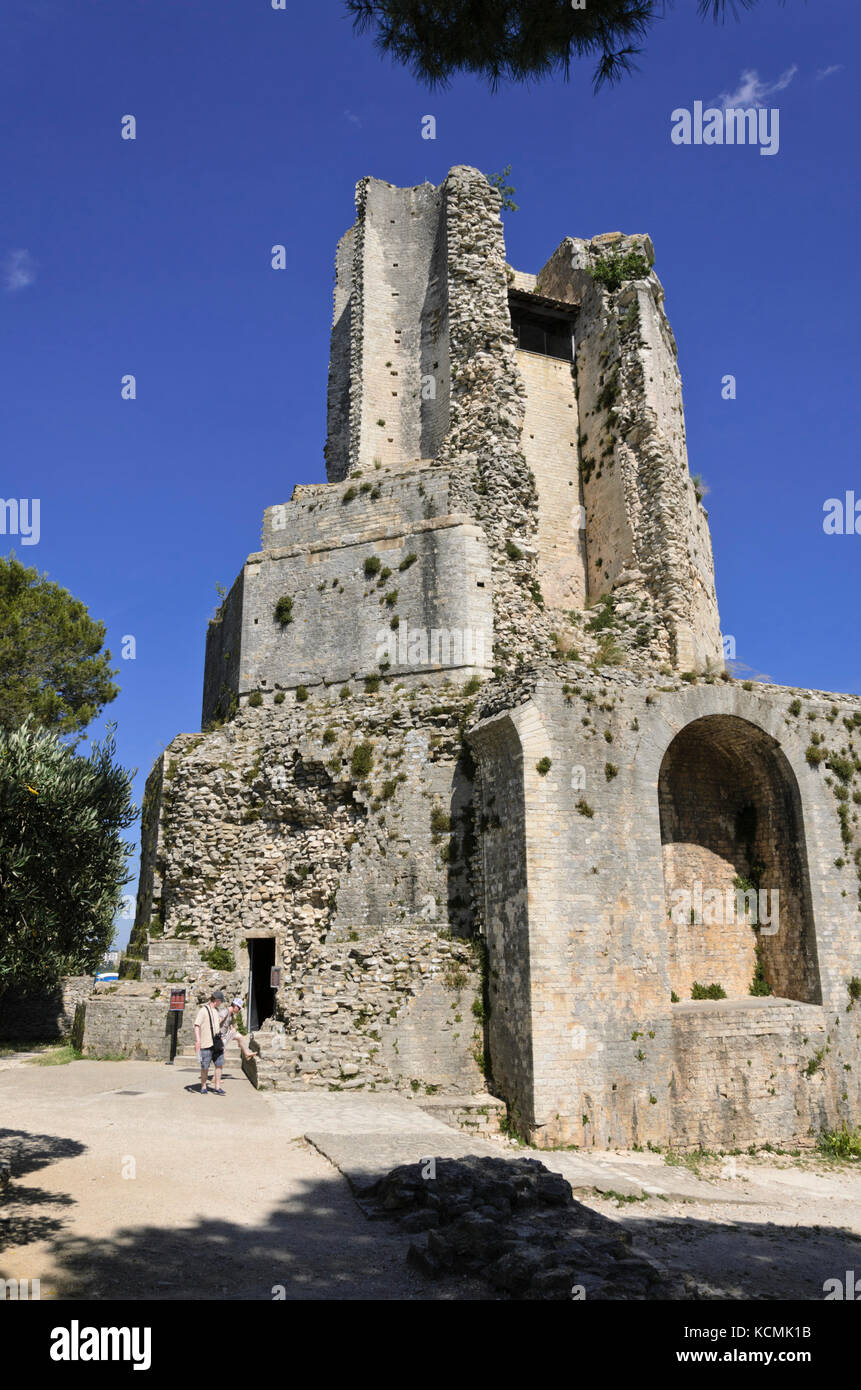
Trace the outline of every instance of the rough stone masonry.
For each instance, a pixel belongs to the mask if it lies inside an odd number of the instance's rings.
[[[688,470],[680,377],[649,237],[616,233],[564,240],[537,275],[507,265],[498,193],[476,169],[455,167],[441,185],[402,189],[369,177],[358,184],[356,222],[337,246],[325,483],[301,487],[266,510],[260,549],[251,555],[207,631],[202,733],[179,735],[155,764],[145,792],[138,912],[123,981],[78,1006],[78,1031],[87,1055],[166,1055],[169,986],[184,983],[192,1006],[215,983],[242,992],[261,1049],[255,1080],[266,1087],[370,1089],[501,1097],[519,1131],[539,1145],[810,1143],[821,1128],[859,1123],[861,700],[737,681],[724,669],[707,516]]]

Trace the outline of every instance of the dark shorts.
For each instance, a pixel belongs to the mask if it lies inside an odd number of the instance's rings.
[[[214,1054],[212,1048],[202,1048],[200,1052],[201,1063],[201,1067],[208,1070],[211,1064],[219,1069],[223,1065],[224,1055],[223,1050]]]

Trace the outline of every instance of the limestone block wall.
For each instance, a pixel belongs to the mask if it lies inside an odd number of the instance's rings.
[[[518,1121],[529,1127],[535,1122],[531,1100],[535,1085],[535,1062],[532,1033],[533,1013],[531,922],[535,904],[529,895],[522,748],[515,721],[506,715],[479,724],[470,737],[477,765],[476,801],[479,847],[474,866],[476,900],[481,903],[481,923],[487,955],[488,1044],[493,1089],[508,1101]]]
[[[381,670],[411,678],[429,671],[451,673],[489,670],[493,662],[493,590],[488,548],[483,531],[467,517],[454,511],[449,470],[420,468],[371,470],[370,480],[299,489],[291,503],[267,509],[264,525],[264,550],[251,556],[225,603],[220,620],[209,625],[203,723],[225,710],[225,695],[335,683],[381,675]],[[274,614],[280,598],[292,600],[290,621],[282,624]]]
[[[849,985],[861,975],[861,934],[858,930],[857,813],[837,794],[841,778],[808,761],[808,747],[824,746],[831,766],[845,772],[861,720],[858,700],[712,681],[662,691],[617,669],[594,676],[536,674],[518,690],[489,691],[473,739],[479,771],[479,823],[490,813],[485,790],[494,774],[489,739],[497,727],[522,770],[525,805],[525,888],[529,922],[520,931],[528,937],[528,1032],[522,1046],[533,1067],[533,1086],[511,1065],[499,1073],[510,1090],[500,1089],[538,1143],[574,1143],[582,1146],[669,1142],[672,1135],[695,1132],[706,1092],[691,1101],[693,1119],[675,1119],[678,1050],[671,978],[671,935],[667,920],[658,787],[663,760],[678,733],[712,717],[750,725],[749,756],[758,758],[760,742],[771,740],[792,772],[800,813],[800,833],[775,791],[766,836],[787,849],[803,841],[821,1006],[802,993],[794,1019],[816,1020],[826,1049],[815,1065],[825,1079],[821,1107],[796,1113],[799,1077],[790,1057],[776,1089],[785,1101],[776,1103],[765,1085],[780,1047],[750,1031],[749,1044],[758,1082],[740,1089],[731,1066],[721,1071],[722,1143],[731,1148],[742,1110],[761,1142],[825,1117],[830,1126],[857,1123],[860,1114],[858,1008]],[[806,958],[802,926],[792,911],[792,873],[779,884],[787,899],[774,956],[763,950],[765,973],[773,991],[807,988],[805,974],[786,970],[785,961]],[[496,922],[521,912],[522,888],[496,894],[485,881],[482,922],[487,933],[493,1042]],[[687,1074],[699,1071],[693,1023],[684,1043]],[[520,835],[511,830],[503,860],[515,862]],[[723,957],[719,926],[713,939],[714,981]],[[703,1076],[718,1075],[704,1034]],[[753,1008],[769,1003],[748,995],[735,1001]],[[819,727],[823,745],[808,744]],[[769,869],[780,873],[779,855]]]
[[[351,227],[341,238],[336,248],[334,302],[327,395],[327,438],[324,451],[328,478],[332,481],[339,481],[345,477],[349,468],[351,432],[350,408],[351,354],[353,331],[353,272],[355,253],[356,229]]]
[[[608,291],[589,273],[599,261],[636,254],[651,265],[654,255],[649,237],[610,233],[588,242],[567,238],[538,276],[537,291],[579,304],[575,333],[582,476],[587,519],[589,592],[598,595],[635,580],[636,591],[647,593],[663,628],[663,641],[655,644],[654,658],[684,670],[723,664],[707,517],[688,474],[683,407],[675,341],[663,310],[663,288],[652,270],[644,279],[631,279]]]
[[[79,1021],[83,1055],[87,1058],[101,1058],[162,1059],[168,1057],[170,1044],[169,1019],[166,1003],[140,997],[124,998],[120,1007],[115,996],[104,995],[87,998],[83,1007],[86,1014]]]
[[[538,507],[536,540],[538,555],[538,579],[546,605],[563,610],[584,608],[587,600],[586,543],[578,449],[578,407],[571,363],[518,349],[517,366],[526,389],[525,411],[522,436],[524,456],[535,477]]]
[[[828,1045],[826,1017],[822,1008],[778,999],[750,999],[725,1002],[680,1003],[673,1008],[672,1143],[679,1147],[739,1147],[762,1142],[765,1134],[773,1144],[810,1145],[815,1135],[833,1126],[833,1116],[842,1109],[835,1070],[821,1065]]]
[[[336,482],[358,469],[372,468],[374,461],[397,463],[425,456],[446,431],[448,396],[448,355],[446,335],[446,300],[445,237],[441,224],[442,190],[429,184],[401,189],[378,179],[364,178],[356,187],[357,222],[338,247],[328,398],[329,424],[326,455],[328,480]]]

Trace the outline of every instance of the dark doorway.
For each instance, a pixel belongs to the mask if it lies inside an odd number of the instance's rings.
[[[274,1012],[274,1002],[275,992],[271,985],[271,972],[275,964],[275,937],[248,939],[250,967],[250,981],[248,1011],[248,1031],[256,1031]]]

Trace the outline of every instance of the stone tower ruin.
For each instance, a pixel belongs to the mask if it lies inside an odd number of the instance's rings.
[[[402,189],[368,177],[357,186],[357,220],[337,245],[324,484],[303,485],[265,511],[260,549],[250,556],[207,631],[202,733],[179,735],[157,762],[146,786],[137,921],[120,993],[90,998],[79,1020],[86,1050],[158,1055],[166,1048],[166,988],[179,980],[198,996],[215,980],[242,993],[262,1047],[255,1083],[286,1088],[399,1089],[505,1105],[512,1123],[536,1144],[728,1146],[767,1141],[809,1143],[821,1129],[861,1120],[859,1084],[861,700],[737,681],[724,669],[707,514],[688,468],[680,376],[649,237],[616,233],[563,240],[537,274],[507,265],[498,193],[476,169],[456,167],[441,184]]]

